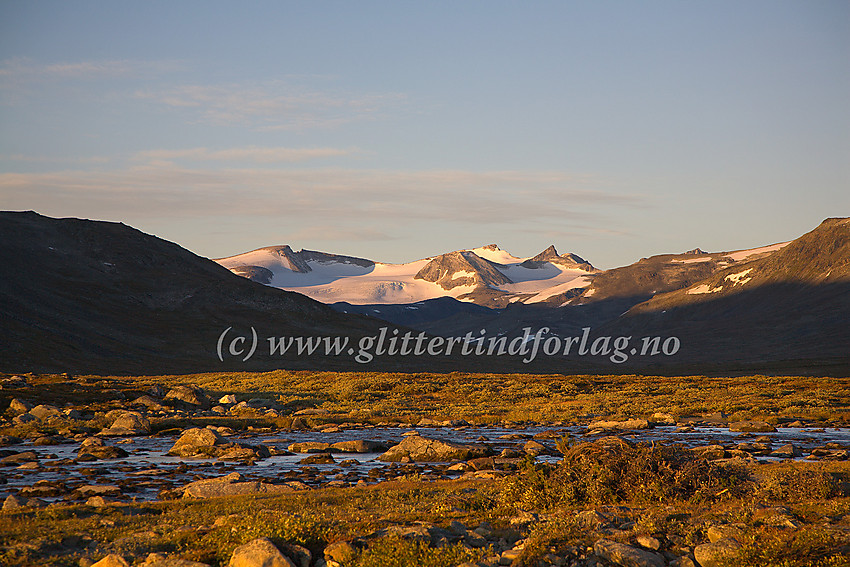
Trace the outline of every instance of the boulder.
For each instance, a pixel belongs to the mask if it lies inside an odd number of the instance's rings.
[[[97,460],[106,460],[127,457],[129,453],[119,447],[105,445],[102,439],[94,437],[90,437],[83,441],[78,452],[78,460],[88,461]]]
[[[660,555],[628,545],[605,539],[601,539],[595,543],[593,549],[595,554],[599,557],[611,563],[625,567],[665,567],[666,563],[665,559]]]
[[[592,422],[588,426],[588,430],[635,430],[646,429],[650,427],[649,421],[645,419],[631,419],[622,421],[612,420],[600,420]]]
[[[140,567],[210,567],[209,564],[187,560],[177,557],[173,557],[160,553],[150,553],[147,557],[144,563],[141,564]]]
[[[387,451],[389,447],[383,442],[367,440],[361,440],[356,440],[343,441],[331,444],[330,449],[342,452],[359,453],[370,453],[383,452]]]
[[[91,565],[91,567],[129,567],[129,563],[121,556],[116,554],[110,554],[105,557],[97,562]]]
[[[36,418],[41,420],[45,420],[52,417],[61,417],[62,413],[57,407],[50,405],[39,405],[32,408],[29,412],[29,414]]]
[[[744,421],[740,421],[729,424],[729,432],[774,432],[777,430],[773,426],[763,421],[751,421],[748,420]]]
[[[228,567],[298,567],[291,560],[281,553],[279,549],[267,538],[260,537],[235,549],[228,564]]]
[[[242,476],[235,472],[222,477],[195,481],[184,486],[177,491],[182,491],[184,498],[204,498],[263,493],[269,494],[295,491],[293,487],[286,485],[275,485],[254,481],[242,481]]]
[[[209,457],[214,456],[219,452],[217,446],[225,444],[225,440],[214,430],[207,428],[194,428],[184,431],[167,453],[169,455],[187,457]]]
[[[17,398],[13,398],[8,409],[12,410],[16,414],[20,414],[28,412],[32,408],[31,404],[23,400]]]
[[[730,538],[724,538],[715,542],[698,545],[694,548],[694,556],[698,564],[702,567],[720,567],[729,563],[729,560],[734,558],[742,547],[740,543],[734,539]]]
[[[112,420],[112,425],[108,428],[102,430],[98,435],[113,436],[126,436],[145,435],[150,433],[151,426],[149,420],[140,413],[135,411],[119,410],[114,410],[106,415]]]
[[[325,442],[307,441],[309,442],[299,442],[293,443],[288,446],[288,450],[294,453],[310,453],[327,452],[331,445]]]
[[[27,506],[27,499],[19,496],[13,495],[9,495],[3,502],[2,510],[13,510]]]
[[[443,462],[457,460],[468,460],[489,455],[489,450],[485,447],[459,444],[415,435],[407,436],[400,444],[392,447],[380,456],[379,460],[391,462]]]
[[[167,409],[160,401],[154,398],[149,395],[142,395],[134,400],[131,405],[140,406],[145,406],[150,410],[159,411]]]
[[[800,457],[802,454],[799,448],[792,444],[793,443],[788,443],[771,452],[769,456],[784,458],[791,458]]]
[[[339,541],[328,544],[324,551],[324,558],[341,563],[348,563],[352,561],[357,554],[357,548],[348,541]]]
[[[172,388],[165,396],[164,400],[169,401],[178,405],[193,406],[197,408],[205,408],[210,406],[210,400],[201,388],[193,385],[183,385]]]

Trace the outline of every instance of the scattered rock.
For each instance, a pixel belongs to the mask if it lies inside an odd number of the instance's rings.
[[[350,542],[344,541],[339,541],[329,544],[324,551],[324,558],[332,560],[344,564],[353,560],[357,554],[357,550]]]
[[[0,389],[16,389],[29,387],[25,377],[16,375],[0,380]]]
[[[636,538],[636,542],[642,547],[651,550],[655,551],[659,550],[661,546],[661,542],[656,538],[651,536],[645,535],[638,535]]]
[[[788,443],[771,452],[769,456],[784,458],[791,458],[800,457],[802,453],[799,448],[792,444],[793,443]]]
[[[201,388],[193,385],[184,385],[172,388],[165,396],[164,400],[167,401],[175,402],[179,405],[183,404],[188,406],[203,407],[209,407],[210,400]]]
[[[14,495],[9,495],[4,501],[2,508],[2,510],[13,510],[27,506],[27,499]]]
[[[660,412],[654,412],[648,420],[651,424],[662,425],[676,425],[676,418],[672,415],[668,413]]]
[[[215,447],[220,445],[225,444],[225,440],[214,430],[207,428],[193,428],[187,430],[179,437],[175,443],[167,453],[169,455],[187,457],[193,457],[197,456],[206,457],[215,456],[220,451]]]
[[[393,462],[442,462],[456,460],[465,460],[485,456],[489,452],[487,448],[478,446],[457,444],[435,439],[428,438],[417,435],[407,436],[401,443],[392,447],[380,456],[378,460]]]
[[[128,436],[145,435],[150,433],[151,427],[149,420],[138,412],[123,410],[114,410],[107,414],[107,418],[113,419],[111,426],[101,431],[98,435],[113,436]]]
[[[20,414],[28,412],[32,408],[31,404],[23,400],[17,398],[13,398],[8,408],[16,414]]]
[[[293,413],[294,416],[311,415],[325,415],[329,414],[329,410],[322,408],[306,408],[297,411]]]
[[[33,451],[25,451],[23,452],[17,452],[6,456],[0,459],[0,465],[7,465],[5,466],[17,465],[28,462],[37,461],[39,456]]]
[[[290,559],[283,555],[280,551],[269,539],[262,537],[252,541],[235,549],[228,564],[228,567],[297,567]]]
[[[94,564],[90,567],[129,567],[129,563],[121,556],[116,554],[110,554]]]
[[[548,452],[547,447],[539,442],[532,440],[530,440],[523,445],[523,449],[528,455],[536,456]]]
[[[236,396],[232,394],[228,394],[221,397],[218,401],[219,404],[223,404],[230,405],[236,404],[237,402]]]
[[[697,545],[694,550],[694,557],[701,567],[719,567],[728,563],[729,559],[734,558],[742,546],[736,539],[724,538],[715,542]]]
[[[313,453],[326,452],[330,449],[331,445],[325,442],[307,441],[309,442],[299,442],[293,443],[288,446],[288,450],[294,453]]]
[[[631,419],[622,421],[612,420],[600,420],[592,422],[587,426],[589,430],[635,430],[646,429],[650,427],[648,420],[644,419]]]
[[[331,444],[330,448],[341,452],[362,453],[370,453],[383,452],[387,451],[389,447],[383,442],[367,440],[361,440],[356,440],[343,441]]]
[[[128,452],[119,447],[105,445],[102,439],[94,437],[90,437],[83,441],[78,452],[78,460],[84,461],[103,460],[128,457]]]
[[[777,430],[771,425],[762,421],[740,421],[729,424],[729,432],[774,432]]]
[[[29,413],[24,413],[13,418],[13,423],[18,424],[25,424],[37,420],[36,417]]]
[[[51,417],[61,417],[62,413],[57,407],[50,405],[39,405],[32,408],[29,412],[29,414],[36,418],[41,420],[45,420]]]
[[[300,460],[299,464],[307,465],[314,464],[334,464],[335,461],[332,455],[328,453],[317,453]]]
[[[150,553],[147,557],[144,563],[141,564],[140,567],[210,567],[208,564],[184,559],[176,557],[171,557],[161,553]]]
[[[666,562],[662,556],[624,544],[605,539],[601,539],[596,542],[593,547],[594,553],[599,557],[617,565],[625,567],[665,567]]]
[[[239,473],[235,472],[222,477],[201,480],[190,483],[176,490],[183,493],[183,498],[205,498],[238,495],[265,493],[276,493],[291,492],[296,489],[287,484],[281,485],[276,485],[255,481],[242,481],[242,477]]]

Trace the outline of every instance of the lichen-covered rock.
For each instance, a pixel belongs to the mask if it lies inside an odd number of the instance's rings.
[[[235,549],[228,564],[228,567],[297,567],[291,560],[281,553],[279,549],[267,538],[262,537],[254,540]]]
[[[467,460],[488,455],[489,451],[486,447],[459,444],[415,435],[407,436],[401,443],[392,447],[378,458],[383,461],[394,462],[443,462],[457,460]]]
[[[170,556],[160,553],[150,553],[147,557],[144,563],[141,564],[140,567],[210,567],[208,564],[194,561],[187,560],[177,557]]]
[[[192,406],[200,408],[205,408],[210,406],[210,399],[201,388],[193,385],[181,385],[173,388],[166,394],[164,400],[181,405]]]
[[[762,421],[740,421],[729,424],[729,432],[774,432],[777,430],[771,425]]]
[[[271,494],[289,492],[296,490],[290,485],[274,485],[257,481],[242,481],[242,476],[235,472],[222,477],[195,481],[184,486],[177,491],[182,491],[184,498],[204,498],[252,494]]]
[[[386,443],[376,441],[359,439],[334,443],[329,447],[333,450],[337,450],[341,452],[362,453],[386,452],[389,448]]]
[[[90,567],[129,567],[129,563],[121,556],[116,554],[110,554],[94,564]]]
[[[186,457],[203,456],[214,456],[218,451],[216,446],[222,445],[226,443],[224,439],[214,430],[207,428],[193,428],[184,431],[167,453],[169,455]]]
[[[135,411],[119,410],[113,410],[106,415],[112,422],[111,426],[101,431],[99,434],[109,436],[127,436],[144,435],[150,433],[151,426],[149,420],[140,413]]]
[[[694,557],[701,567],[719,567],[728,563],[729,559],[734,558],[742,546],[737,540],[730,538],[724,538],[711,543],[697,545],[694,550]]]
[[[83,441],[78,452],[78,460],[86,461],[99,460],[106,460],[127,457],[128,453],[120,447],[105,445],[102,439],[94,437],[90,437]]]
[[[601,539],[595,543],[593,549],[595,554],[599,557],[611,563],[625,567],[665,567],[666,562],[661,555],[624,544],[605,539]]]

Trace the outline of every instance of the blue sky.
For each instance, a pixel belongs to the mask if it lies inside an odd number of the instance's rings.
[[[797,237],[829,216],[850,216],[850,5],[847,1],[353,2],[60,2],[0,1],[0,208],[118,221],[176,242],[203,256],[220,257],[279,243],[396,263],[494,242],[518,256],[533,255],[553,243],[562,252],[573,251],[603,269],[631,263],[642,256],[695,248],[717,251],[768,244]]]

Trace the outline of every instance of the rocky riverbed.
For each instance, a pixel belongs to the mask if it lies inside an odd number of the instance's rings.
[[[271,398],[208,391],[192,386],[153,386],[131,397],[116,389],[100,391],[97,400],[59,403],[20,377],[1,384],[9,395],[0,437],[0,499],[5,514],[83,509],[134,515],[148,503],[193,502],[223,497],[303,497],[324,490],[362,489],[361,495],[399,483],[470,486],[522,477],[538,463],[556,465],[571,447],[648,447],[674,445],[699,462],[755,467],[768,463],[840,463],[848,460],[850,431],[840,423],[801,418],[733,420],[721,412],[698,415],[672,415],[661,411],[626,418],[590,417],[584,420],[471,422],[464,419],[366,419],[356,410],[343,413],[315,407],[290,410]],[[513,514],[502,518],[405,522],[310,546],[256,538],[233,550],[229,565],[347,565],[368,551],[376,554],[386,538],[432,549],[453,549],[476,565],[522,565],[531,553],[541,565],[601,566],[606,565],[715,566],[744,547],[753,527],[726,519],[708,525],[705,518],[677,508],[659,511],[665,522],[696,526],[701,544],[673,531],[645,530],[646,507],[601,506],[556,513],[514,503]],[[131,552],[108,554],[127,546],[79,541],[79,565],[98,565],[199,566],[226,563],[194,561],[157,551],[163,545],[131,546]],[[765,505],[750,513],[763,525],[794,530],[804,523],[799,514],[781,505]],[[583,544],[550,545],[548,534],[583,531],[592,537]],[[240,514],[218,516],[211,526],[194,526],[191,533],[205,534],[239,522]],[[32,556],[54,553],[36,544]],[[148,539],[166,538],[154,529]],[[17,557],[18,547],[12,546],[9,557]],[[245,558],[266,557],[257,564]]]

